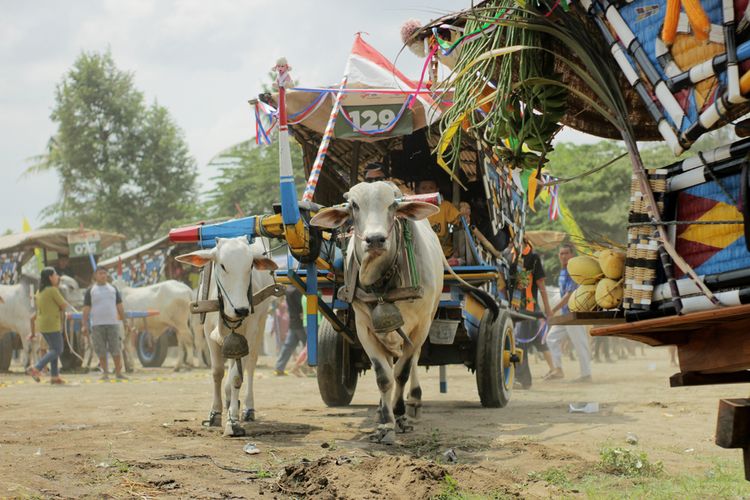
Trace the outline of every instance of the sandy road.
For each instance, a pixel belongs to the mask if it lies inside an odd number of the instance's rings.
[[[21,374],[0,374],[0,497],[38,495],[49,497],[120,497],[149,496],[281,498],[309,495],[322,498],[420,498],[440,493],[447,473],[468,489],[480,493],[546,497],[559,493],[552,484],[528,481],[529,473],[559,466],[585,471],[596,463],[602,445],[624,446],[628,431],[639,437],[638,448],[657,460],[662,460],[668,473],[691,471],[701,475],[711,459],[719,458],[741,468],[740,451],[718,449],[713,443],[718,398],[744,396],[744,385],[670,389],[667,378],[673,373],[664,350],[651,349],[645,357],[594,366],[595,384],[581,385],[562,382],[536,382],[531,391],[516,391],[507,409],[481,409],[472,374],[458,366],[449,368],[449,394],[438,393],[437,370],[421,371],[425,403],[424,416],[413,433],[399,436],[399,443],[392,447],[370,444],[366,437],[375,425],[376,386],[371,372],[361,379],[352,406],[327,409],[320,400],[315,378],[273,377],[266,358],[257,374],[256,397],[259,421],[247,426],[248,438],[223,439],[219,430],[200,427],[210,407],[211,383],[207,369],[176,374],[167,368],[139,370],[128,383],[99,383],[94,375],[68,375],[69,387],[35,384]],[[591,415],[569,414],[567,404],[578,401],[597,401],[601,411]],[[441,454],[453,447],[459,462],[447,465]],[[248,442],[256,443],[262,454],[244,455],[242,448]],[[568,375],[577,376],[577,363],[566,362]],[[542,364],[534,360],[532,368],[536,375],[544,372]]]

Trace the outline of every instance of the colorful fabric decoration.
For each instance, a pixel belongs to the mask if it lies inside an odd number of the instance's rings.
[[[746,268],[750,268],[750,252],[746,249],[743,223],[729,224],[721,221],[742,221],[743,217],[737,205],[740,193],[740,175],[736,174],[686,189],[676,194],[676,220],[681,221],[696,221],[704,224],[677,225],[675,247],[679,253],[698,274],[714,274]],[[676,278],[683,277],[678,269]]]
[[[750,58],[750,46],[735,47],[734,0],[672,0],[668,1],[640,0],[625,3],[613,0],[582,0],[582,4],[594,15],[594,19],[608,43],[613,56],[633,88],[637,91],[656,122],[660,132],[676,155],[689,147],[695,140],[725,117],[730,106],[747,101],[740,92],[739,61]],[[680,3],[685,11],[680,11]]]

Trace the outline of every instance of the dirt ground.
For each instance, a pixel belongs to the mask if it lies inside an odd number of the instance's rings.
[[[174,373],[169,368],[141,369],[126,383],[100,383],[95,374],[67,375],[68,387],[34,383],[14,366],[15,373],[0,375],[0,496],[129,498],[134,497],[261,498],[451,498],[466,495],[536,498],[585,495],[585,491],[555,480],[543,471],[564,470],[570,478],[583,477],[598,466],[602,446],[630,447],[664,463],[666,477],[705,476],[716,462],[736,473],[728,491],[737,496],[750,494],[740,475],[741,451],[719,449],[713,443],[718,398],[746,396],[746,386],[732,385],[669,389],[668,376],[675,372],[664,349],[647,349],[644,355],[610,364],[594,364],[594,384],[536,381],[530,391],[515,391],[511,403],[505,409],[485,409],[480,406],[473,375],[460,366],[448,366],[449,393],[439,394],[438,369],[420,370],[425,403],[424,414],[413,433],[400,435],[395,446],[372,445],[366,438],[375,426],[376,385],[371,371],[360,380],[352,406],[328,409],[319,398],[316,378],[274,377],[270,358],[263,358],[256,377],[257,422],[246,425],[247,438],[222,438],[220,429],[202,428],[212,400],[209,370]],[[569,402],[599,402],[600,412],[592,414],[570,414]],[[578,363],[565,360],[568,379],[578,375]],[[253,456],[243,453],[243,445],[252,441],[262,452]],[[539,360],[531,362],[536,376],[547,371]],[[625,443],[628,432],[637,435],[638,445],[631,446]],[[449,449],[455,450],[455,463],[443,455]],[[610,492],[615,496],[629,494],[625,490]]]

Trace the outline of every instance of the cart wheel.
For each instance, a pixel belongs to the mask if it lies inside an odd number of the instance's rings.
[[[161,367],[167,356],[169,345],[169,336],[166,331],[154,340],[153,335],[147,331],[142,331],[138,333],[137,344],[137,355],[143,367]]]
[[[486,310],[480,323],[476,357],[476,378],[478,391],[483,407],[496,408],[505,407],[510,399],[512,391],[515,373],[515,366],[512,360],[515,344],[512,321],[507,311],[501,311],[496,321],[492,322],[491,317],[492,313]]]
[[[12,358],[14,342],[13,342],[15,333],[11,332],[0,334],[0,372],[5,372],[9,371]]]
[[[354,395],[357,383],[358,374],[352,358],[353,351],[350,345],[341,335],[336,332],[328,321],[322,319],[318,334],[318,355],[317,378],[319,390],[322,398],[326,405],[332,407],[349,405]]]

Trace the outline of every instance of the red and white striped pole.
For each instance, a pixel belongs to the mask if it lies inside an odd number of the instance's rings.
[[[320,143],[317,155],[311,170],[302,199],[306,202],[312,202],[315,191],[324,162],[327,155],[330,143],[339,111],[344,89],[348,80],[348,65],[345,74],[340,84],[339,89],[333,102],[330,117]]]

